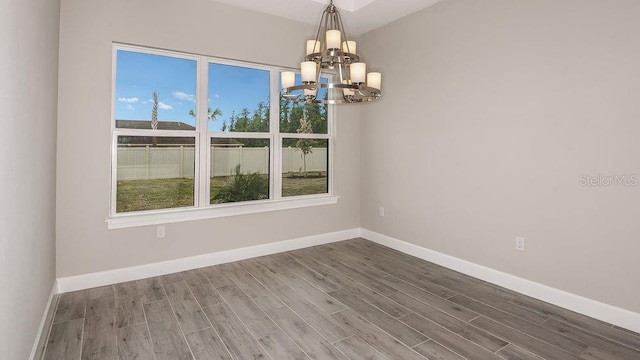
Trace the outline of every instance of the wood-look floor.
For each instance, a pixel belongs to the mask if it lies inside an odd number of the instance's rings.
[[[418,259],[362,239],[356,239],[337,243],[110,286],[63,294],[59,296],[43,358],[47,360],[102,359],[174,360],[201,359],[477,359],[640,359],[640,335],[531,298]]]

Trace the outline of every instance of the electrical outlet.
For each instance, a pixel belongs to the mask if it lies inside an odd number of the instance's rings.
[[[385,215],[385,208],[381,206],[380,208],[379,206],[379,215],[380,217],[384,217]]]
[[[163,225],[159,226],[157,226],[157,234],[156,234],[158,239],[165,238],[166,232],[165,226]]]
[[[525,239],[522,237],[516,237],[515,240],[515,249],[519,251],[525,251]]]

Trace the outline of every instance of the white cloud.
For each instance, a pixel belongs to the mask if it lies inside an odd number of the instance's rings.
[[[117,99],[119,100],[117,101],[128,103],[135,103],[139,101],[139,98],[135,97],[131,98],[126,98],[122,97]]]
[[[158,108],[164,110],[173,110],[173,107],[169,105],[162,102],[158,102]]]
[[[126,108],[129,110],[135,110],[135,107],[131,105],[127,105]]]
[[[186,100],[188,101],[195,102],[195,95],[182,92],[178,91],[176,91],[171,94],[176,98],[182,100]]]

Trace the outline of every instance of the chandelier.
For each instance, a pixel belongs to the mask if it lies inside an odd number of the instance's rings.
[[[374,101],[381,97],[381,74],[377,72],[366,73],[366,64],[362,62],[356,52],[356,42],[348,40],[340,14],[331,0],[329,5],[323,12],[315,40],[308,40],[306,46],[306,55],[301,65],[301,84],[296,85],[296,73],[289,71],[281,72],[282,95],[287,99],[297,102],[328,104],[355,103]],[[324,96],[318,96],[318,89],[326,89]]]

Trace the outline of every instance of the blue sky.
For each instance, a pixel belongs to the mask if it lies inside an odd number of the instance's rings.
[[[117,56],[115,118],[121,120],[150,120],[153,103],[151,94],[155,91],[158,95],[159,104],[158,115],[159,121],[180,121],[195,126],[195,119],[189,116],[189,110],[196,108],[196,75],[197,65],[196,61],[163,56],[139,53],[119,50]],[[210,131],[219,131],[224,119],[229,119],[233,112],[237,114],[246,106],[252,113],[260,101],[268,102],[269,94],[269,71],[216,64],[209,64],[208,104],[212,109],[219,108],[223,114],[215,121],[209,121],[208,127]]]

